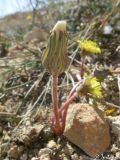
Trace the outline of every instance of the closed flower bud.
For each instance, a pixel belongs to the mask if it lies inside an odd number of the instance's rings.
[[[56,74],[58,75],[66,70],[69,64],[69,59],[67,55],[67,42],[66,25],[66,21],[58,21],[52,30],[51,33],[48,43],[48,45],[44,52],[42,56],[42,62],[45,67],[49,72],[51,74]]]

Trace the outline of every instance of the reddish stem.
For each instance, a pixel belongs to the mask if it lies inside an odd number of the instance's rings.
[[[83,79],[84,73],[84,56],[82,52],[81,54],[81,64],[80,73],[81,79]]]
[[[72,96],[67,99],[65,103],[61,106],[60,110],[61,112],[66,109],[67,109],[67,108],[72,101],[78,96],[77,92],[75,92]]]
[[[77,80],[80,80],[76,83],[75,87],[74,85],[68,96],[68,100],[76,91],[76,88],[84,81],[80,79]]]
[[[60,119],[58,105],[58,98],[57,89],[58,77],[55,73],[52,77],[52,95],[53,107],[55,118],[55,125],[54,123],[55,127],[54,125],[56,132],[55,134],[59,134],[61,131],[60,123]]]
[[[60,112],[62,113],[62,131],[64,131],[66,119],[67,111],[70,103],[78,96],[77,92],[75,92],[72,96],[67,99],[65,103],[61,106]]]

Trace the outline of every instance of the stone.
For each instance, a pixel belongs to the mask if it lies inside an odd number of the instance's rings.
[[[110,116],[109,115],[108,120],[111,124],[111,127],[112,131],[116,136],[120,137],[120,116],[119,115],[117,116],[113,116],[115,117]]]
[[[52,152],[52,150],[48,148],[44,148],[40,150],[38,154],[40,160],[50,160],[50,156]]]
[[[64,134],[69,141],[76,145],[88,154],[89,156],[94,157],[100,154],[104,151],[109,147],[110,143],[109,127],[107,122],[106,122],[102,113],[97,107],[92,106],[88,104],[74,104],[69,106],[67,115],[66,120],[66,125],[65,129]]]
[[[34,124],[33,126],[29,126],[29,125],[25,127],[24,126],[19,134],[18,132],[17,139],[25,145],[28,146],[32,145],[30,144],[37,140],[44,127],[43,125],[39,124]]]
[[[25,147],[23,146],[19,146],[18,149],[18,153],[19,155],[23,154],[23,153],[25,149]]]
[[[119,151],[118,146],[116,144],[112,144],[111,147],[110,151],[114,154],[118,151]]]
[[[116,154],[116,158],[119,160],[120,156],[120,152],[117,152]]]
[[[24,146],[20,146],[12,144],[14,145],[12,146],[11,146],[8,152],[8,157],[11,158],[18,159],[20,156],[20,160],[21,160],[21,156],[22,157],[25,157],[25,153],[24,155],[23,153],[25,149]],[[26,160],[27,158],[26,159],[24,158],[25,159],[22,158],[22,160]],[[20,155],[23,154],[22,156]]]
[[[103,29],[103,34],[106,35],[110,35],[111,34],[113,29],[112,26],[108,25],[105,25]]]
[[[74,151],[72,147],[69,143],[67,143],[64,149],[64,153],[69,156],[72,155],[72,154]]]
[[[25,152],[20,158],[20,160],[27,160],[28,158],[28,156]]]
[[[19,156],[18,151],[18,147],[19,146],[15,145],[13,147],[12,146],[8,152],[8,157],[11,158],[18,159]]]
[[[54,140],[50,140],[47,145],[47,147],[51,149],[55,149],[57,145],[55,141]]]
[[[72,160],[82,160],[84,159],[80,159],[78,155],[75,153],[72,155],[71,156]]]

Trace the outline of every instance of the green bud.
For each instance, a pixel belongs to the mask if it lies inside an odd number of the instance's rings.
[[[67,68],[69,64],[69,59],[67,55],[67,43],[68,39],[67,41],[66,26],[66,21],[58,21],[52,30],[51,33],[48,43],[48,45],[44,52],[42,56],[42,62],[45,68],[48,70],[50,74],[58,74],[58,75],[65,71]]]

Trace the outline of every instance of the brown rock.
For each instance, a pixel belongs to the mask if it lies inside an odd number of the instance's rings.
[[[25,149],[24,146],[20,146],[14,145],[12,146],[11,146],[8,152],[8,157],[11,158],[18,159],[21,155],[21,153],[22,155]],[[22,158],[22,160],[23,160],[23,159]]]
[[[22,132],[17,135],[17,139],[25,145],[28,146],[32,145],[30,144],[32,143],[37,140],[37,139],[39,136],[39,135],[41,132],[44,126],[40,124],[34,124],[34,125],[30,127],[30,126],[23,128],[23,130],[21,131]]]
[[[12,146],[8,152],[8,157],[11,158],[18,159],[19,155],[18,154],[18,147],[19,146],[15,145],[13,147]]]
[[[69,107],[67,116],[66,121],[66,125],[64,135],[73,143],[79,147],[86,152],[89,156],[94,157],[104,151],[109,147],[110,142],[109,127],[103,116],[101,111],[96,107],[94,107],[88,104],[74,104]]]

